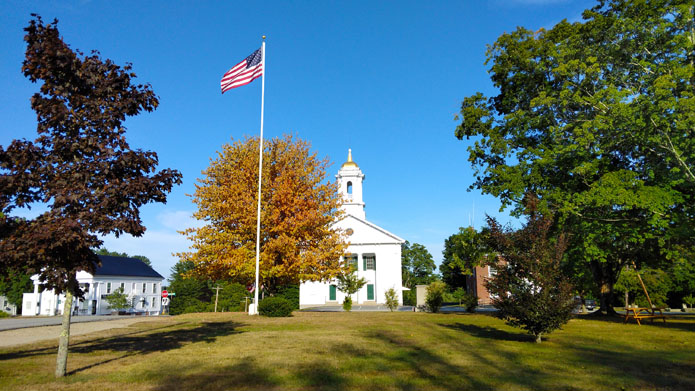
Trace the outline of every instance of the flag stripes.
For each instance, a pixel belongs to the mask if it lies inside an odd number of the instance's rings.
[[[222,93],[234,88],[248,84],[263,74],[262,49],[259,49],[236,65],[223,75],[221,82],[221,89]]]

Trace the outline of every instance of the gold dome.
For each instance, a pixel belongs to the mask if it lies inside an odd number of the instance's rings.
[[[359,168],[357,164],[352,160],[351,151],[351,149],[349,149],[348,156],[348,160],[341,166],[341,170],[343,168],[351,168],[349,167]]]

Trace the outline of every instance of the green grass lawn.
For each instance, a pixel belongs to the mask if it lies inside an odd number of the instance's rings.
[[[531,337],[491,316],[463,314],[387,313],[320,313],[296,312],[292,318],[249,317],[243,314],[191,314],[73,338],[68,363],[69,377],[59,380],[53,378],[57,342],[50,342],[0,350],[0,389],[63,390],[261,390],[276,389],[391,390],[532,389],[564,390],[637,389],[642,390],[695,389],[695,317],[680,317],[645,325],[623,324],[621,320],[573,319],[565,328],[550,335],[540,344],[534,343]]]

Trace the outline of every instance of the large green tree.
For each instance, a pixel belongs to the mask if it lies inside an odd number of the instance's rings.
[[[415,285],[422,284],[429,284],[437,278],[434,273],[436,266],[432,256],[424,245],[416,243],[409,243],[407,240],[402,246],[401,252],[402,274],[403,285],[412,289]]]
[[[574,23],[563,21],[548,30],[531,31],[523,28],[502,35],[488,50],[487,56],[492,82],[499,92],[490,98],[478,93],[464,99],[456,135],[460,139],[473,137],[475,141],[469,148],[469,161],[478,169],[473,187],[500,198],[504,207],[512,206],[515,214],[522,213],[524,198],[531,194],[540,197],[540,212],[553,211],[560,228],[571,233],[567,260],[577,266],[569,268],[590,270],[600,292],[602,311],[612,312],[613,287],[624,265],[634,260],[639,264],[673,256],[674,245],[693,246],[693,226],[690,222],[695,212],[695,71],[695,13],[692,1],[616,1],[603,1],[583,14],[583,21]]]
[[[416,243],[411,243],[407,241],[402,244],[401,254],[402,276],[403,286],[411,290],[403,292],[403,303],[406,305],[415,305],[416,301],[416,285],[427,285],[436,280],[437,276],[435,274],[436,266],[432,256],[424,245]]]
[[[55,376],[64,376],[66,372],[70,318],[73,295],[82,296],[75,274],[80,270],[93,273],[99,259],[92,249],[101,247],[100,236],[112,233],[117,236],[127,233],[138,237],[146,231],[139,214],[139,207],[150,202],[164,202],[173,185],[181,183],[181,173],[168,169],[157,171],[158,158],[155,152],[132,149],[126,141],[123,123],[127,117],[154,110],[158,105],[158,99],[149,85],[134,84],[135,75],[130,64],[122,67],[101,58],[97,51],[86,55],[69,47],[60,36],[56,21],[47,25],[36,14],[25,30],[26,54],[21,70],[29,80],[40,84],[39,91],[32,96],[31,105],[38,118],[36,141],[15,140],[5,148],[0,148],[0,268],[26,268],[28,273],[38,274],[43,287],[66,293],[63,322]],[[33,219],[19,219],[10,215],[14,209],[28,207],[35,204],[46,206],[46,211]]]
[[[483,265],[487,257],[491,252],[486,243],[487,231],[478,232],[472,227],[460,227],[458,232],[445,239],[442,262],[439,267],[442,279],[451,289],[459,288],[466,288],[466,276],[471,275],[474,267]]]

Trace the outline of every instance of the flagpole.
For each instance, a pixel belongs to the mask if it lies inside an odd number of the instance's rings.
[[[261,213],[261,195],[262,173],[263,151],[263,131],[264,109],[264,90],[266,69],[265,56],[265,35],[263,38],[261,53],[262,56],[261,61],[263,69],[262,70],[262,86],[261,109],[260,134],[259,147],[259,168],[258,191],[257,216],[257,227],[255,271],[255,278],[254,301],[253,311],[250,312],[250,315],[258,315],[259,295],[260,286],[259,283],[259,269],[260,247],[260,235]]]

